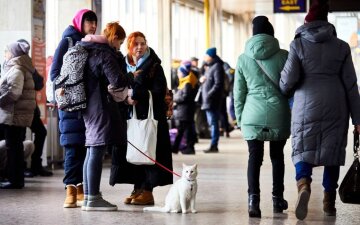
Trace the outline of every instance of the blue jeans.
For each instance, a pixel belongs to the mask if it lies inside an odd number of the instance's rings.
[[[95,146],[91,147],[87,148],[86,156],[83,169],[83,174],[84,178],[83,180],[84,194],[94,196],[99,194],[100,190],[100,185],[102,170],[102,163],[103,157],[107,149],[107,146]]]
[[[323,180],[322,184],[325,192],[333,192],[337,190],[338,184],[337,184],[339,177],[340,166],[326,166],[324,167]],[[301,179],[302,178],[306,178],[311,180],[312,170],[314,166],[308,163],[304,162],[299,162],[295,165],[296,171],[296,179],[297,181]]]
[[[63,184],[67,185],[71,184],[76,185],[83,182],[83,166],[85,158],[86,153],[86,149],[84,146],[80,145],[66,145],[65,147],[64,145],[65,153],[65,157],[64,166],[65,176],[63,180]]]
[[[210,127],[211,125],[211,146],[215,146],[216,147],[218,146],[219,136],[219,113],[217,110],[211,109],[207,109],[206,112],[207,120]]]

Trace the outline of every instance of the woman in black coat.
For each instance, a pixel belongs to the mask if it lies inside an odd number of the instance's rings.
[[[132,92],[127,101],[129,105],[136,105],[137,119],[146,119],[148,114],[149,100],[149,90],[153,97],[154,118],[158,121],[157,141],[156,150],[156,160],[163,165],[172,170],[172,158],[168,126],[166,118],[166,110],[165,97],[167,86],[166,80],[163,69],[161,65],[161,61],[152,49],[147,46],[145,35],[140,32],[135,32],[130,34],[127,40],[127,45],[129,53],[126,57],[127,68],[127,72],[133,72],[135,76],[132,86]],[[172,174],[155,165],[135,165],[131,164],[126,161],[126,144],[114,149],[113,153],[111,174],[110,181],[111,186],[117,183],[125,183],[134,184],[134,189],[130,197],[127,197],[124,202],[125,204],[148,205],[154,204],[154,199],[152,193],[153,187],[173,184],[173,179]]]

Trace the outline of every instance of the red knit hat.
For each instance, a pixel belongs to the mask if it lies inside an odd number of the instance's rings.
[[[305,18],[305,22],[312,22],[316,20],[328,21],[327,17],[329,9],[328,1],[326,0],[314,0],[310,8],[308,13]]]

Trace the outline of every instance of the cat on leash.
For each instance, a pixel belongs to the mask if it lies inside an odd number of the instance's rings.
[[[165,202],[165,207],[145,207],[142,211],[160,212],[175,213],[188,213],[190,208],[192,213],[196,213],[195,205],[195,201],[197,189],[197,164],[191,165],[191,166],[183,164],[182,175],[180,179],[176,181],[170,189],[166,197]]]

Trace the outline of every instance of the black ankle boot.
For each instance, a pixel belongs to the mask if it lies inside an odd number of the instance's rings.
[[[282,197],[273,196],[272,198],[273,200],[273,212],[276,213],[282,213],[283,211],[284,210],[288,209],[288,204],[286,200]]]
[[[260,199],[259,195],[254,194],[250,194],[252,195],[249,195],[248,204],[248,209],[249,217],[256,217],[261,218],[261,212],[259,207]]]

